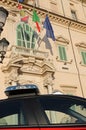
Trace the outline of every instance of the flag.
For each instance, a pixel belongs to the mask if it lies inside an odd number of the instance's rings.
[[[18,0],[18,2],[22,2],[21,3],[25,1],[23,0]]]
[[[21,10],[22,9],[22,5],[18,4],[18,9]]]
[[[40,19],[37,14],[35,10],[34,9],[32,19],[36,24],[37,29],[40,33],[40,26],[39,25]]]
[[[47,15],[46,16],[43,26],[46,30],[46,36],[50,38],[52,38],[53,41],[55,41],[55,38],[53,29],[51,24]]]
[[[29,16],[24,16],[26,17],[21,18],[21,21],[27,23],[28,23],[28,20]]]
[[[50,50],[51,55],[53,55],[53,52],[52,47],[49,40],[48,41],[48,37],[45,35],[42,40],[43,41],[44,41],[46,49]]]
[[[29,16],[25,14],[25,11],[24,10],[20,10],[20,15],[22,23],[23,22],[28,23]]]

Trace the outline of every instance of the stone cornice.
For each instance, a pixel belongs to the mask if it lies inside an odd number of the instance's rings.
[[[35,9],[39,15],[39,17],[45,18],[45,17],[47,13],[49,17],[52,22],[55,22],[63,25],[68,27],[69,26],[75,29],[81,30],[86,32],[86,24],[79,21],[76,21],[69,18],[65,17],[61,15],[50,12],[47,11],[47,10],[40,8],[35,7]],[[17,2],[10,0],[0,0],[0,4],[11,8],[8,9],[12,8],[13,9],[15,14],[16,14],[18,10],[17,5],[18,7],[18,2]],[[33,6],[22,3],[21,4],[25,10],[26,9],[28,12],[32,13],[34,8]]]
[[[86,50],[86,43],[82,42],[81,43],[77,43],[76,46],[78,47],[85,48]]]

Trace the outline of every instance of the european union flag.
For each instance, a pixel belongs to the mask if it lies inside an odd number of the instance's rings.
[[[25,1],[23,0],[17,0],[22,3],[23,2]]]
[[[46,16],[43,27],[46,29],[46,36],[50,38],[52,38],[53,41],[55,41],[55,38],[53,29],[51,24],[47,15]]]

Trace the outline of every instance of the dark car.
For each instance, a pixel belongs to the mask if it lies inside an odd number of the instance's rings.
[[[0,101],[0,130],[86,130],[86,99],[79,97],[68,95],[61,94],[41,95],[39,93],[37,86],[31,84],[27,85],[24,85],[8,87],[5,92],[8,97],[9,98]]]

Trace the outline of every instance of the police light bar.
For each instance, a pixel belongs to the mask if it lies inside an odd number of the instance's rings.
[[[38,94],[39,92],[39,90],[37,86],[33,84],[25,84],[27,85],[22,85],[10,86],[6,88],[5,93],[7,96],[15,96],[13,95],[17,96],[27,94]]]

